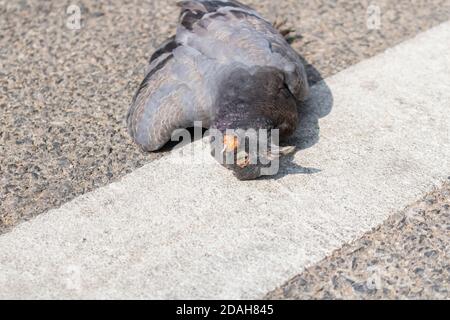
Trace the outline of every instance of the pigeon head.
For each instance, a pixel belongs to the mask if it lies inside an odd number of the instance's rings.
[[[277,174],[280,156],[295,151],[293,147],[282,148],[278,147],[279,139],[291,135],[295,130],[298,123],[298,113],[295,100],[285,85],[282,73],[271,68],[256,69],[252,72],[241,69],[236,69],[224,80],[219,88],[219,94],[216,100],[216,112],[212,127],[217,132],[213,136],[212,145],[216,159],[227,168],[231,170],[239,180],[252,180],[264,175]]]
[[[246,147],[245,142],[250,140],[234,134],[225,133],[223,140],[222,157],[222,164],[227,168],[233,171],[234,175],[240,180],[251,180],[259,178],[262,174],[261,171],[263,164],[255,148],[251,148],[249,143]]]
[[[223,166],[232,171],[236,178],[240,180],[253,180],[265,175],[272,175],[277,173],[279,166],[279,159],[282,155],[286,155],[294,152],[295,147],[280,147],[271,143],[266,134],[262,130],[262,136],[257,134],[252,130],[248,131],[238,130],[231,135],[228,130],[223,137],[222,144],[220,144],[214,149],[219,150],[219,155],[217,158]]]

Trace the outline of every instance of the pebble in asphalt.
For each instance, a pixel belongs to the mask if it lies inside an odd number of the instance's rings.
[[[162,154],[142,154],[131,142],[126,131],[124,119],[132,97],[143,76],[147,61],[155,46],[173,33],[178,12],[173,1],[154,0],[144,1],[133,0],[109,2],[85,0],[81,8],[81,30],[70,30],[67,25],[67,2],[13,1],[0,0],[0,150],[0,232],[4,232],[20,222],[64,203],[80,195],[110,182],[156,158]],[[309,68],[311,83],[327,77],[359,61],[374,55],[399,42],[450,18],[450,0],[416,1],[375,1],[381,12],[380,29],[371,30],[367,29],[367,9],[369,1],[255,1],[246,1],[271,20],[277,17],[285,18],[302,35],[292,44],[314,68]]]

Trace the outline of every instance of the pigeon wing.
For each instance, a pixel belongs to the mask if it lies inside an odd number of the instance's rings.
[[[195,121],[201,121],[205,127],[209,126],[212,117],[210,107],[212,103],[211,91],[204,88],[205,82],[205,72],[210,73],[207,61],[203,61],[201,55],[194,50],[182,46],[178,46],[171,51],[163,50],[153,57],[145,78],[141,84],[133,99],[127,118],[128,130],[134,141],[145,151],[154,151],[158,150],[171,140],[174,130],[193,126]]]
[[[309,90],[305,69],[299,56],[280,33],[274,28],[272,24],[259,15],[256,11],[236,1],[225,1],[192,0],[181,2],[182,11],[176,38],[179,43],[194,48],[206,56],[216,60],[223,64],[252,67],[258,66],[265,67],[274,67],[281,71],[285,74],[286,84],[295,98],[302,101],[307,98]]]

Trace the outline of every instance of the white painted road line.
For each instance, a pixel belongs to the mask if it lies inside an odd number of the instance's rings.
[[[117,182],[80,197],[58,209],[50,211],[0,237],[0,298],[258,298],[307,266],[320,260],[337,248],[382,222],[389,214],[413,201],[449,175],[450,169],[450,23],[445,23],[372,59],[363,62],[315,86],[312,91],[318,114],[327,112],[327,107],[334,100],[331,113],[320,120],[320,142],[297,153],[294,160],[297,165],[316,169],[303,174],[292,163],[282,170],[291,173],[274,180],[239,182],[208,156],[203,166],[185,160],[182,164],[171,155],[147,165]],[[310,128],[298,131],[298,145],[306,145],[299,139],[315,131]],[[314,117],[310,115],[303,123],[308,124]]]

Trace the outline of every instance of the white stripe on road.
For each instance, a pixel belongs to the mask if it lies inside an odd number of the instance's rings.
[[[52,210],[0,237],[0,298],[258,298],[307,266],[320,260],[337,248],[379,224],[393,211],[398,210],[446,178],[450,171],[450,23],[445,23],[372,59],[363,62],[313,87],[313,101],[297,135],[297,143],[306,148],[297,153],[292,163],[283,168],[285,174],[274,180],[240,182],[208,156],[204,165],[192,164],[187,157],[180,163],[173,154],[147,165],[117,182],[80,197],[56,210]],[[327,114],[332,103],[331,113],[320,120],[320,141],[315,144],[316,118]]]

